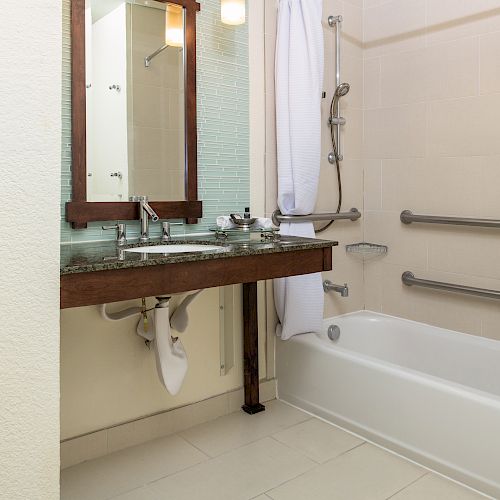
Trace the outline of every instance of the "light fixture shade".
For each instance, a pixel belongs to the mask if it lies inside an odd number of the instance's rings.
[[[175,4],[167,3],[166,7],[165,22],[165,44],[174,47],[184,47],[184,14],[182,6]]]
[[[223,23],[231,25],[240,25],[245,23],[245,11],[246,9],[245,0],[221,0],[221,19]]]

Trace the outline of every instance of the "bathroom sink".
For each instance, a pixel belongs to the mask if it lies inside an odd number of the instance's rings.
[[[159,245],[138,247],[126,249],[125,252],[154,254],[166,254],[189,253],[195,253],[211,251],[225,251],[225,247],[211,245],[191,244],[173,244],[169,245]]]

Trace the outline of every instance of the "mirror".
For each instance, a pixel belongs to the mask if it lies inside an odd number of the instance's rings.
[[[196,15],[201,6],[194,0],[71,0],[72,87],[72,200],[66,204],[66,218],[76,229],[83,228],[91,221],[130,220],[139,219],[139,203],[128,200],[137,195],[146,195],[161,219],[184,218],[189,225],[202,216],[202,203],[198,200],[196,100]]]
[[[163,3],[150,0],[90,0],[86,2],[85,19],[86,43],[87,201],[128,201],[132,195],[147,195],[151,201],[181,200],[185,198],[185,157],[184,153],[185,135],[185,75],[184,66],[185,24],[183,7],[173,3]]]

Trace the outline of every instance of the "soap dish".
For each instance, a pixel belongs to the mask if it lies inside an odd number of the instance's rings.
[[[382,245],[366,242],[360,242],[358,243],[346,245],[346,252],[349,253],[359,254],[366,255],[382,255],[388,253],[388,248],[386,245]]]

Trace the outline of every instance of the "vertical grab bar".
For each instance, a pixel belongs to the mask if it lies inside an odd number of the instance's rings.
[[[330,27],[335,27],[336,45],[336,57],[335,62],[336,66],[335,81],[335,88],[337,89],[341,83],[340,75],[341,57],[341,50],[340,46],[341,42],[341,24],[343,20],[342,15],[336,16],[328,16],[328,23]],[[337,133],[337,152],[339,161],[343,161],[343,156],[341,152],[341,147],[340,134],[341,126],[340,119],[341,115],[340,110],[340,101],[338,104],[336,117],[337,119],[336,129]]]

